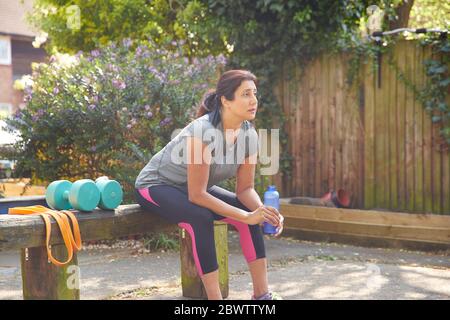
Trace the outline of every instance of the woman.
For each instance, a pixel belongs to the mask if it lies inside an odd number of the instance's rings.
[[[235,226],[239,233],[241,246],[249,267],[253,283],[253,299],[268,300],[278,298],[268,290],[267,267],[263,237],[260,224],[266,221],[277,227],[277,236],[282,232],[284,219],[275,208],[264,206],[254,188],[254,181],[257,153],[256,155],[257,134],[249,121],[255,118],[257,107],[255,76],[247,70],[231,70],[224,73],[219,80],[215,91],[208,93],[204,98],[197,113],[197,118],[189,124],[160,151],[149,162],[142,170],[135,182],[137,202],[144,208],[161,216],[185,229],[191,235],[194,259],[206,291],[208,299],[222,299],[219,285],[218,268],[215,249],[213,224],[215,220],[222,220]],[[214,185],[219,181],[236,176],[236,194]],[[248,137],[249,144],[244,143]]]

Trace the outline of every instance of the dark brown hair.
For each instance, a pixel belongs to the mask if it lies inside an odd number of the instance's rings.
[[[205,94],[199,107],[197,111],[196,118],[198,118],[208,113],[212,113],[211,121],[215,127],[220,121],[220,115],[219,111],[221,106],[221,97],[224,96],[228,100],[234,100],[234,96],[235,92],[240,85],[244,81],[252,81],[256,82],[257,80],[256,76],[249,71],[245,70],[229,70],[222,74],[218,82],[215,90],[210,90]]]

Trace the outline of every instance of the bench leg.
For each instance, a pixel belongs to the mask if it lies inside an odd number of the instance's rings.
[[[180,231],[180,239],[181,243],[180,247],[181,269],[182,293],[184,297],[194,298],[207,299],[207,295],[200,277],[198,274],[192,253],[192,242],[189,233],[182,229]],[[219,284],[223,299],[224,298],[228,297],[229,292],[228,277],[228,251],[227,224],[222,222],[214,222],[214,234],[216,251],[219,268]]]
[[[64,267],[59,267],[48,262],[47,252],[46,247],[21,248],[21,264],[23,291],[23,298],[26,300],[80,300],[80,294],[79,286],[80,280],[79,278],[80,274],[76,254],[74,253],[72,261]],[[53,255],[56,259],[61,260],[65,258],[67,253],[64,245],[52,245],[52,251]]]

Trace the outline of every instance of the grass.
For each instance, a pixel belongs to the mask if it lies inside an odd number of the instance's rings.
[[[150,233],[145,235],[142,240],[145,248],[153,252],[156,251],[179,251],[179,246],[178,231],[171,233]]]

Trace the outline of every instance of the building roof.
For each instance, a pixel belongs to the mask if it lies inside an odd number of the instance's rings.
[[[32,37],[36,36],[39,32],[31,27],[26,20],[26,13],[31,11],[32,9],[33,0],[0,0],[0,34],[6,34],[24,36]]]

